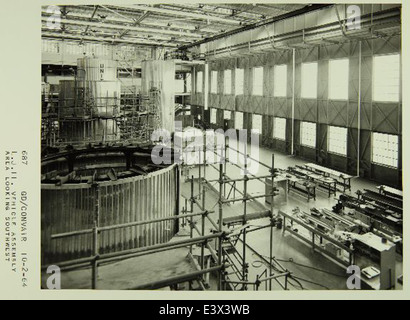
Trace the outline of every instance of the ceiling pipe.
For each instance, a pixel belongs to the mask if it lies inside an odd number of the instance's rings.
[[[135,27],[123,25],[103,23],[97,22],[83,21],[68,19],[62,19],[60,24],[73,25],[84,26],[88,26],[96,28],[102,28],[120,30],[125,30],[138,32],[145,33],[158,34],[162,34],[178,36],[182,36],[194,38],[201,38],[201,35],[195,34],[195,33],[166,30],[150,28],[140,27]],[[49,17],[46,16],[42,16],[42,21],[48,22]]]
[[[58,33],[48,32],[42,32],[42,38],[49,39],[66,39],[77,40],[81,41],[82,39],[86,41],[109,42],[131,44],[135,45],[148,46],[155,46],[167,48],[174,48],[178,45],[174,44],[170,44],[154,42],[146,41],[117,39],[109,37],[106,38],[102,37],[84,36]]]
[[[336,22],[312,28],[305,29],[305,38],[316,38],[313,40],[331,41],[331,39],[326,39],[326,35],[330,38],[341,36],[346,39],[346,38],[341,32],[339,23],[337,20]],[[232,51],[245,50],[250,44],[252,48],[267,46],[272,42],[272,38],[265,38],[263,39],[255,40],[250,42],[242,43],[223,48],[217,49],[208,54],[210,56],[225,55]],[[396,22],[400,25],[400,11],[396,8],[394,9],[390,9],[379,13],[374,17],[372,19],[372,24],[378,23],[381,25],[391,22]],[[303,37],[303,30],[296,31],[284,34],[274,37],[275,44],[297,40]],[[370,22],[370,15],[362,16],[363,31],[358,31],[355,33],[349,33],[349,40],[364,40],[359,36],[363,34],[364,29],[368,33],[368,26]],[[276,49],[282,49],[283,46],[277,44]],[[291,49],[287,43],[284,49]],[[292,43],[289,45],[297,45],[300,43]],[[312,45],[316,45],[313,42]]]
[[[240,21],[219,17],[191,12],[187,12],[179,10],[173,10],[167,9],[148,6],[136,5],[122,5],[117,7],[121,9],[129,9],[141,11],[147,11],[155,13],[169,15],[178,16],[203,20],[208,21],[219,22],[219,23],[235,25],[240,25]]]
[[[200,45],[227,37],[243,32],[251,30],[270,24],[283,20],[291,18],[308,13],[315,11],[320,10],[334,6],[334,4],[314,4],[305,7],[301,9],[297,10],[275,17],[252,24],[224,33],[193,43],[189,45],[181,46],[178,50],[186,50],[190,48],[195,47]]]

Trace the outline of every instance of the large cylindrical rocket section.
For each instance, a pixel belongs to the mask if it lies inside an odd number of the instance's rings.
[[[60,82],[59,108],[60,136],[62,142],[71,143],[104,142],[120,140],[121,134],[117,119],[120,115],[121,97],[121,83],[118,79],[117,72],[117,62],[115,61],[85,57],[78,60],[77,75],[75,80],[63,81]]]
[[[144,95],[149,96],[154,108],[158,115],[158,121],[154,125],[155,129],[166,130],[172,134],[175,132],[175,62],[171,60],[150,60],[142,62],[142,91]]]
[[[42,160],[42,201],[41,212],[42,234],[42,266],[94,256],[93,232],[87,232],[96,226],[108,229],[100,232],[98,239],[98,254],[107,254],[170,242],[178,231],[176,220],[170,219],[156,223],[136,225],[123,228],[108,228],[115,226],[178,216],[179,185],[179,168],[176,164],[165,167],[157,167],[151,163],[150,150],[135,150],[114,148],[88,149],[58,154]],[[58,235],[74,233],[81,232],[75,235],[59,238]]]

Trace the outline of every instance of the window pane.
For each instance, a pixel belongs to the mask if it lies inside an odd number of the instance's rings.
[[[177,79],[176,82],[176,89],[175,87],[176,93],[184,93],[185,91],[185,83],[184,79]]]
[[[329,126],[329,152],[332,153],[344,156],[347,156],[347,128]]]
[[[262,134],[262,116],[260,115],[253,115],[253,127],[252,132],[258,134]]]
[[[400,98],[400,55],[389,55],[385,56],[380,56],[374,57],[373,76],[373,81],[374,85],[373,92],[373,100],[381,102],[399,102]]]
[[[349,59],[344,59],[342,60],[331,60],[329,63],[329,99],[334,100],[348,100],[349,96],[349,90],[348,92],[349,84]]]
[[[235,85],[236,95],[243,95],[244,93],[244,69],[235,69]]]
[[[212,71],[211,74],[211,93],[216,94],[217,94],[218,84],[218,72],[216,71]]]
[[[215,109],[211,109],[211,124],[217,124],[217,110]]]
[[[313,148],[316,148],[317,127],[318,126],[314,123],[306,122],[302,122],[301,125],[301,132],[300,130],[301,138],[301,145]]]
[[[191,74],[187,74],[186,81],[187,92],[190,93],[192,92],[192,81]]]
[[[227,120],[231,120],[232,118],[232,112],[230,111],[224,111],[224,119]]]
[[[286,97],[287,95],[287,65],[282,65],[278,66],[274,66],[274,96],[277,97]]]
[[[284,118],[275,118],[274,121],[274,138],[277,139],[282,140],[286,140],[286,119]]]
[[[372,159],[374,163],[391,167],[397,168],[398,166],[399,144],[399,140],[398,136],[378,133],[373,133],[373,150]]]
[[[230,70],[225,70],[224,75],[224,94],[228,95],[232,94],[232,71]]]
[[[253,87],[253,95],[262,96],[263,94],[263,90],[264,72],[264,68],[262,67],[257,67],[259,68],[254,68]]]
[[[244,117],[242,112],[236,112],[235,119],[235,128],[236,130],[240,130],[244,129],[243,123],[244,121]]]
[[[307,99],[317,99],[318,83],[318,63],[303,63],[302,66],[302,98]]]
[[[197,93],[202,93],[203,91],[203,72],[198,72],[197,75]]]

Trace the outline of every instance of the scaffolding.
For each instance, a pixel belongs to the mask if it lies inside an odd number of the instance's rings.
[[[158,128],[160,120],[159,116],[160,94],[157,90],[151,90],[150,94],[146,96],[139,94],[123,94],[120,99],[113,97],[93,97],[89,90],[75,85],[75,97],[64,99],[47,98],[43,95],[42,132],[42,145],[53,147],[63,147],[69,145],[75,146],[79,145],[109,143],[129,143],[133,144],[150,143],[152,133]],[[105,106],[100,106],[103,101]]]
[[[189,179],[190,189],[190,196],[185,198],[185,205],[180,215],[152,220],[107,226],[100,226],[100,201],[98,184],[92,185],[96,193],[94,211],[94,227],[87,230],[79,230],[62,234],[55,234],[51,236],[51,240],[64,239],[86,235],[92,235],[94,243],[92,256],[85,258],[58,263],[62,271],[75,270],[92,267],[91,288],[98,289],[98,275],[100,266],[115,262],[181,248],[186,248],[198,271],[166,279],[158,279],[143,286],[137,286],[132,289],[156,289],[169,286],[173,286],[188,281],[192,290],[192,283],[197,282],[202,290],[211,289],[210,276],[214,275],[218,281],[216,286],[219,291],[232,290],[246,291],[250,289],[259,290],[265,284],[265,290],[273,290],[273,282],[278,283],[281,289],[288,290],[288,280],[292,278],[292,273],[280,265],[273,255],[273,231],[279,220],[274,214],[275,179],[274,156],[272,156],[272,166],[261,164],[270,169],[270,174],[265,176],[254,176],[248,170],[248,162],[251,157],[247,153],[247,145],[243,153],[238,151],[243,156],[245,164],[244,178],[232,179],[227,175],[227,168],[228,164],[239,166],[228,161],[227,153],[230,148],[227,143],[223,146],[210,149],[204,144],[201,155],[210,150],[216,154],[222,155],[219,165],[215,166],[206,162],[205,157],[197,167],[199,178],[193,176]],[[100,254],[100,233],[105,231],[134,228],[139,226],[157,224],[165,221],[175,221],[180,227],[189,226],[189,238],[184,240],[120,251],[107,254]],[[259,231],[270,227],[270,254],[268,258],[262,255],[249,245],[247,237],[251,233]],[[267,267],[265,271],[257,276],[254,281],[249,279],[248,249],[261,259]],[[269,177],[271,193],[258,196],[251,196],[248,192],[248,184],[252,181],[259,181],[264,183]],[[250,212],[249,203],[267,197],[271,198],[270,210],[263,210],[259,212]],[[238,202],[243,203],[243,211],[237,216],[228,218],[224,214],[224,206]],[[216,190],[218,199],[217,209],[207,208],[207,195],[213,189],[211,182],[216,182],[220,187]],[[269,224],[250,230],[249,221],[269,218]],[[219,180],[206,180],[207,168],[214,168],[219,174]],[[237,182],[243,182],[244,186],[243,192],[237,188]],[[216,222],[210,215],[214,213],[218,214]],[[195,195],[196,182],[200,193]],[[208,223],[211,227],[210,233],[206,233]]]

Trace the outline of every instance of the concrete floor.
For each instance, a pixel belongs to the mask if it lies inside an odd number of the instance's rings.
[[[314,252],[309,246],[289,234],[283,235],[282,231],[275,229],[273,233],[274,257],[280,260],[283,267],[291,271],[297,277],[301,279],[299,284],[293,282],[289,284],[289,290],[299,290],[303,289],[314,290],[346,290],[346,270],[322,255]],[[326,208],[331,209],[336,203],[335,197],[328,198],[326,192],[317,191],[317,201],[310,200],[309,204],[305,198],[291,191],[287,201],[282,189],[280,189],[280,195],[275,198],[275,211],[281,210],[289,213],[296,207],[308,212],[311,208]],[[262,255],[269,257],[270,228],[248,234],[247,243]],[[258,258],[251,250],[247,249],[246,253],[250,267],[248,280],[253,281],[267,269],[266,265],[260,263]],[[285,169],[290,166],[306,164],[306,161],[275,152],[275,168]],[[354,195],[357,190],[372,189],[376,187],[375,183],[355,177],[352,182],[352,191],[347,193]],[[236,204],[230,206],[224,205],[224,218],[243,214],[243,204]],[[249,185],[249,194],[254,195],[265,195],[265,184],[258,181],[251,181]],[[206,206],[207,210],[214,208],[218,211],[218,195],[210,190],[206,195]],[[271,165],[272,150],[260,149],[260,161],[266,164]],[[261,211],[261,205],[270,210],[270,206],[267,206],[262,198],[259,204],[253,203],[249,205],[248,213]],[[227,173],[230,178],[240,178],[240,171],[236,166],[228,165]],[[219,172],[208,166],[206,180],[218,179]],[[190,198],[190,183],[184,183],[182,187],[182,196]],[[269,218],[250,222],[254,226],[265,226],[269,224]],[[397,276],[402,275],[403,271],[402,258],[397,256]],[[268,169],[260,166],[258,176],[269,175]],[[198,168],[190,169],[189,176],[199,177]],[[273,290],[281,290],[280,285],[273,281]],[[218,213],[211,214],[215,222],[218,220]],[[198,184],[195,183],[195,195],[199,195]],[[236,187],[243,192],[243,184],[239,183]],[[238,250],[242,253],[242,245],[238,244]],[[206,224],[206,230],[210,231],[210,224]],[[217,190],[219,187],[217,182],[213,184]],[[319,270],[314,270],[306,266],[312,267]],[[403,289],[398,284],[397,289]],[[202,225],[198,219],[198,226]],[[261,286],[260,291],[266,288]],[[196,207],[195,212],[200,210]],[[292,262],[288,261],[293,258]]]

